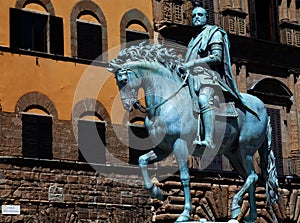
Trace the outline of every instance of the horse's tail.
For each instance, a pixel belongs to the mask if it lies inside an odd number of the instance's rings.
[[[277,172],[275,164],[275,157],[271,147],[272,141],[272,128],[270,122],[270,118],[269,116],[266,134],[266,138],[265,142],[263,146],[259,148],[259,152],[261,160],[260,164],[262,176],[266,184],[266,199],[268,204],[278,204],[279,194],[278,190],[279,186],[277,176]]]

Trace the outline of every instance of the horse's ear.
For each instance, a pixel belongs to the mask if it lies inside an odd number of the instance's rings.
[[[197,1],[193,0],[191,1],[194,8],[199,7],[200,7],[200,3]]]
[[[115,71],[116,71],[121,68],[121,66],[117,64],[111,62],[110,61],[107,65],[106,69],[110,72],[115,73]]]

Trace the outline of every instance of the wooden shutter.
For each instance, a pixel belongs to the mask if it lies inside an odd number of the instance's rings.
[[[257,38],[257,28],[256,17],[256,13],[255,8],[256,8],[255,4],[255,0],[248,0],[249,8],[249,12],[250,28],[250,33],[251,37]]]
[[[26,114],[22,114],[22,146],[23,156],[26,157],[38,158],[47,159],[53,159],[52,148],[52,119],[51,117],[36,115]]]
[[[149,135],[145,127],[141,126],[131,125],[129,127],[129,163],[131,164],[138,165],[138,160],[141,155],[148,153],[151,149],[145,149],[145,147],[148,148],[152,147],[151,145],[153,144],[150,138],[146,139]],[[134,139],[136,138],[145,139],[141,141],[143,144],[136,142],[138,141]]]
[[[59,17],[51,16],[50,17],[50,52],[51,54],[64,55],[64,40],[63,23],[63,19]]]
[[[21,40],[21,12],[23,11],[14,8],[10,8],[10,46],[12,49],[16,49],[20,48]]]
[[[33,19],[32,35],[33,39],[32,40],[33,50],[41,52],[47,52],[47,30],[48,16],[39,14],[31,13],[31,15]]]
[[[106,146],[105,132],[106,130],[105,123],[103,122],[99,122],[87,120],[84,120],[80,119],[79,121],[78,119],[78,136],[79,152],[79,156],[78,160],[82,162],[96,163],[105,164]]]
[[[85,22],[77,21],[77,40],[78,54],[78,58],[88,59],[89,60],[93,60],[100,56],[102,53],[102,29],[101,25],[93,24]]]
[[[283,167],[282,148],[282,143],[281,130],[280,111],[279,109],[275,109],[267,108],[268,116],[269,114],[272,128],[272,149],[276,158],[275,163],[276,163],[277,171],[279,175],[283,175]]]

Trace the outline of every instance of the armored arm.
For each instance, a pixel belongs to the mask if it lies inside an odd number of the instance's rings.
[[[196,59],[188,62],[184,65],[188,68],[195,66],[199,66],[207,64],[207,65],[212,66],[220,65],[222,63],[223,57],[223,40],[222,42],[223,37],[221,33],[222,32],[217,31],[213,36],[208,45],[208,52],[209,50],[208,56]]]

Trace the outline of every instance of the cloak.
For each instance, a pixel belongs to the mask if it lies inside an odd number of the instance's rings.
[[[221,70],[217,71],[218,75],[213,75],[221,77],[216,79],[223,90],[227,91],[237,99],[242,102],[240,93],[239,92],[232,73],[231,66],[229,50],[230,45],[227,34],[223,29],[217,26],[213,25],[206,25],[201,33],[197,37],[192,39],[188,47],[188,50],[185,57],[185,62],[191,61],[201,57],[199,56],[205,52],[208,52],[208,47],[213,43],[221,43],[223,47],[223,58]],[[221,32],[223,38],[218,41],[212,39],[213,35],[218,31]]]

